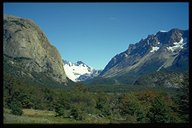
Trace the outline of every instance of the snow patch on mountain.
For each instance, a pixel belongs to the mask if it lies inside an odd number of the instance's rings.
[[[184,41],[183,43],[183,38],[180,38],[182,39],[178,42],[175,42],[173,43],[174,45],[175,46],[167,47],[167,51],[168,50],[173,52],[177,50],[183,49]]]
[[[160,48],[158,47],[152,47],[152,50],[149,52],[154,52],[158,50]]]

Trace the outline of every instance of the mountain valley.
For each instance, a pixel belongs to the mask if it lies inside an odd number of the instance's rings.
[[[116,55],[110,60],[103,70],[98,70],[93,68],[81,61],[73,63],[62,58],[56,47],[50,43],[42,30],[31,20],[14,16],[4,15],[3,20],[3,120],[5,124],[35,124],[44,123],[63,124],[70,123],[75,124],[79,123],[100,124],[117,124],[126,123],[130,124],[144,123],[148,124],[153,123],[159,123],[163,124],[170,123],[174,123],[189,124],[189,31],[175,28],[168,31],[160,31],[155,34],[149,35],[145,38],[134,44],[130,44],[127,50]]]

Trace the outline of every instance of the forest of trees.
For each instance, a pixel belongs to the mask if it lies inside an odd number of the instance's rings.
[[[22,109],[27,108],[31,108],[35,109],[55,111],[57,116],[64,118],[72,118],[78,120],[88,120],[92,117],[99,118],[106,118],[110,120],[110,122],[137,123],[184,123],[189,122],[189,98],[188,79],[183,83],[184,87],[179,89],[174,93],[169,93],[165,91],[159,91],[151,89],[142,90],[138,91],[115,93],[108,93],[101,91],[94,92],[89,90],[90,89],[83,85],[76,85],[72,90],[56,89],[58,88],[52,89],[49,88],[22,82],[8,75],[7,74],[4,78],[3,94],[4,108],[8,108],[11,109],[12,114],[18,115],[22,115]]]

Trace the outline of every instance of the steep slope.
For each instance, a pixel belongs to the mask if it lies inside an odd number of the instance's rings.
[[[100,70],[96,70],[87,65],[81,61],[77,61],[76,63],[68,62],[70,61],[63,60],[64,66],[65,71],[68,78],[75,82],[79,81],[83,81],[91,79],[94,77],[98,76],[100,72]]]
[[[67,81],[66,75],[63,68],[63,63],[58,51],[55,47],[51,45],[45,35],[40,29],[33,21],[13,16],[6,16],[5,14],[3,21],[3,42],[4,68],[4,72],[6,73],[10,73],[15,74],[15,76],[21,77],[23,78],[28,77],[34,80],[39,79],[35,76],[40,76],[39,80],[40,79],[44,77],[51,80],[61,83],[66,83]],[[9,70],[11,66],[14,70]],[[17,68],[17,72],[15,72],[16,70]]]
[[[183,72],[188,71],[189,67],[189,47],[188,49],[189,41],[188,30],[173,29],[167,32],[163,31],[161,31],[157,32],[154,36],[154,34],[150,35],[145,39],[140,40],[138,43],[134,44],[130,44],[128,49],[112,58],[110,62],[109,62],[101,73],[100,76],[104,78],[113,79],[126,83],[131,83],[133,84],[136,79],[143,75],[149,74],[155,72],[164,71],[162,70],[171,71],[178,71]]]
[[[160,87],[175,88],[179,88],[183,86],[185,81],[186,82],[190,80],[187,79],[189,79],[188,77],[188,73],[174,72],[163,72],[159,71],[161,72],[152,73],[147,75],[144,75],[139,78],[135,81],[134,85],[136,86],[140,85],[138,86],[153,87]]]

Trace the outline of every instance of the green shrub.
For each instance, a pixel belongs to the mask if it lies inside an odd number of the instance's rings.
[[[145,112],[144,112],[142,104],[140,102],[135,95],[131,94],[126,94],[121,97],[119,103],[120,101],[120,105],[119,107],[121,115],[127,117],[131,117],[131,116],[135,118],[136,118],[137,121],[141,121],[142,122],[144,120],[145,116]]]
[[[151,123],[170,123],[172,118],[171,115],[171,110],[162,99],[163,98],[157,97],[156,97],[153,102],[151,107],[147,115],[147,116],[150,120]]]
[[[16,101],[12,102],[10,107],[11,111],[12,114],[17,115],[22,115],[23,113],[21,105],[19,102],[14,102]]]
[[[56,116],[68,117],[70,115],[67,114],[67,110],[71,109],[70,108],[70,105],[67,101],[63,99],[59,99],[57,103],[54,104],[54,108],[56,113]]]
[[[70,114],[74,119],[79,120],[85,120],[85,115],[87,114],[83,113],[85,112],[81,110],[78,106],[75,106],[71,109]]]
[[[96,99],[96,104],[95,108],[101,111],[102,115],[105,116],[109,116],[111,113],[109,99],[106,94],[102,93],[98,93],[97,100]]]
[[[127,115],[126,120],[127,123],[137,123],[138,121],[137,122],[137,117],[129,115]]]

